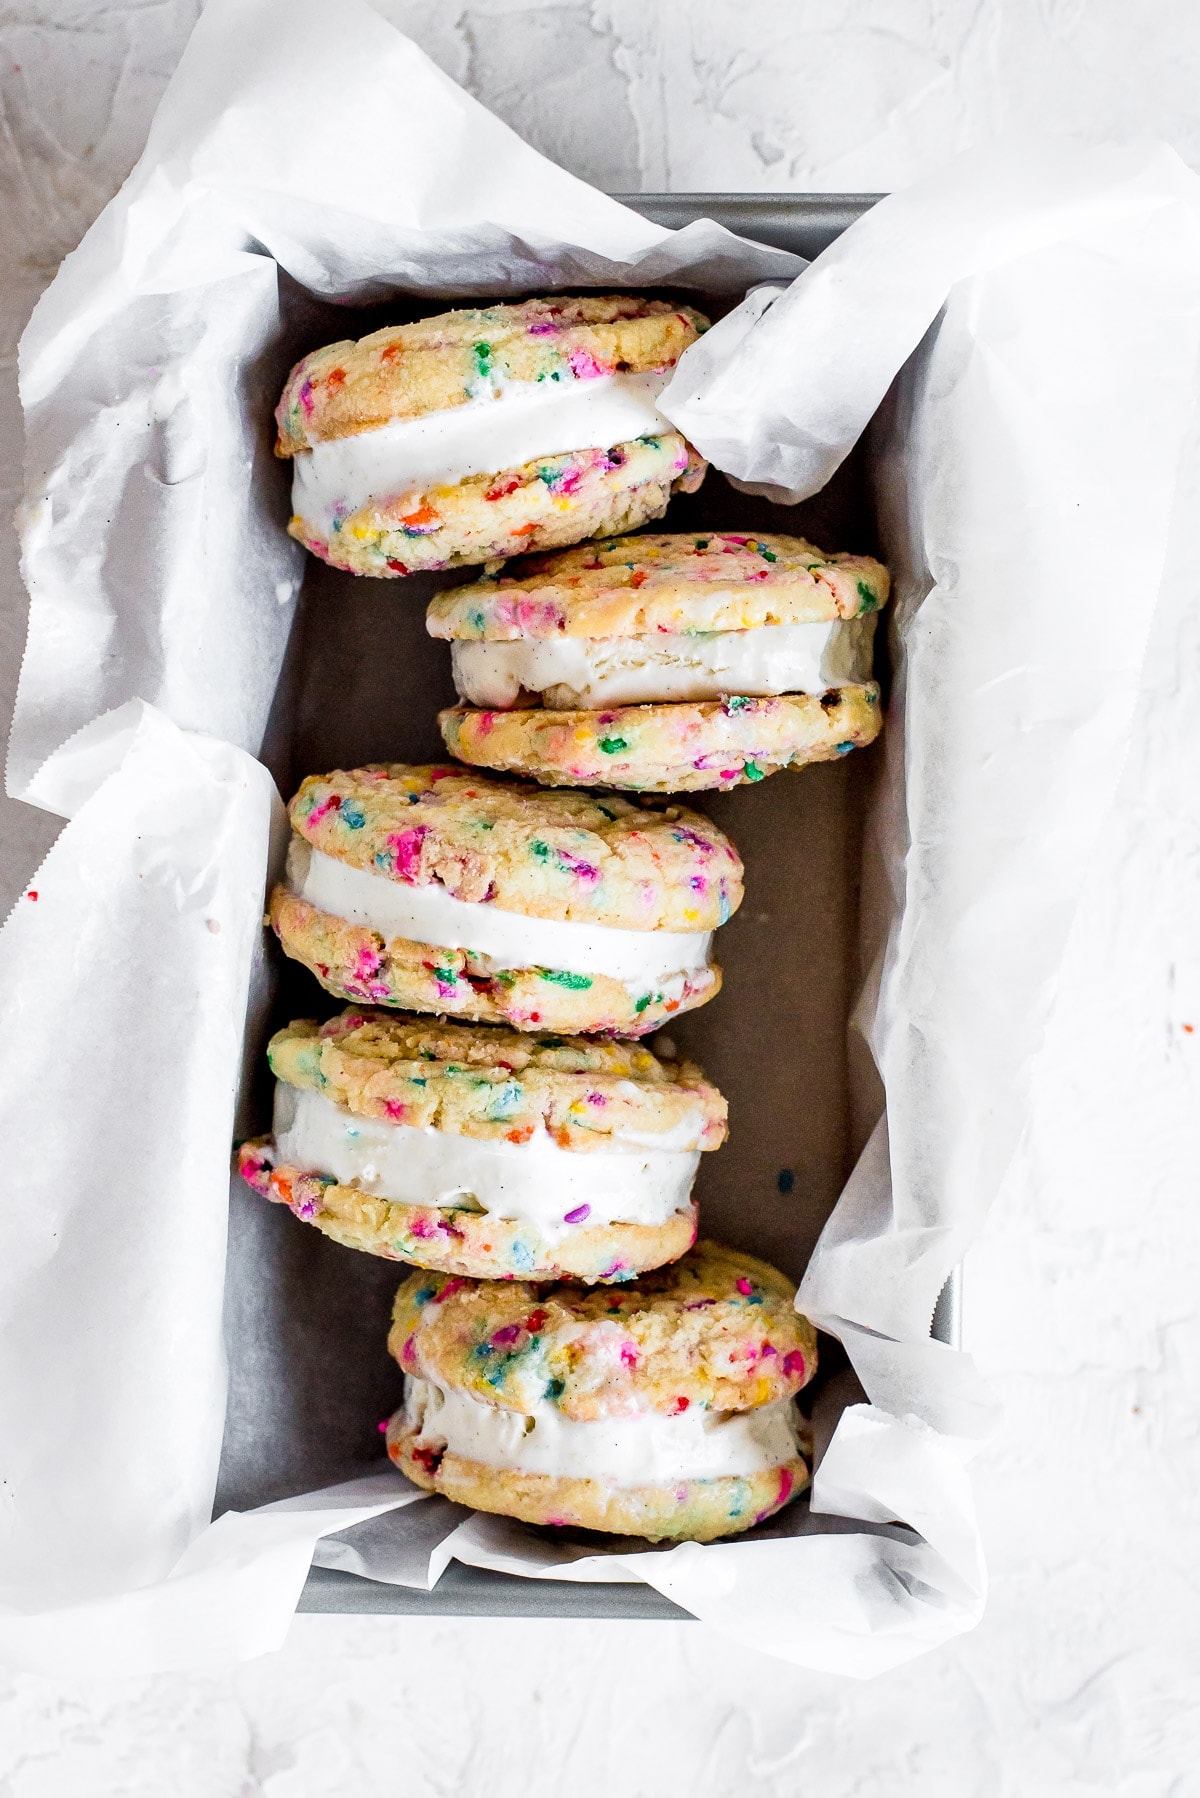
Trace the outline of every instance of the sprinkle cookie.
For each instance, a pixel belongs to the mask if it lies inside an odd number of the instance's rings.
[[[805,1432],[793,1398],[816,1368],[816,1332],[794,1309],[792,1285],[775,1270],[750,1256],[705,1241],[674,1264],[624,1286],[600,1290],[473,1282],[414,1274],[398,1291],[389,1346],[407,1376],[405,1406],[388,1425],[388,1454],[408,1477],[463,1504],[541,1524],[565,1524],[661,1539],[709,1540],[753,1527],[803,1490],[809,1478]]]
[[[322,560],[354,573],[384,577],[488,562],[528,550],[557,548],[662,517],[672,490],[694,491],[706,464],[658,411],[655,402],[679,356],[708,324],[694,309],[628,295],[545,298],[446,313],[317,350],[293,368],[277,410],[277,456],[293,459],[293,535]]]
[[[761,779],[781,769],[835,758],[873,740],[880,728],[879,689],[870,678],[876,613],[889,597],[888,571],[869,556],[824,555],[801,538],[733,533],[627,537],[514,563],[509,570],[436,595],[426,616],[430,634],[451,640],[454,679],[463,703],[440,714],[442,733],[451,752],[467,763],[522,774],[549,785],[584,785],[667,792],[721,788]]]
[[[644,1035],[676,1013],[702,1004],[719,990],[720,972],[710,961],[711,933],[733,913],[742,897],[742,866],[733,845],[709,820],[682,808],[569,792],[548,792],[451,767],[392,764],[309,777],[289,806],[293,835],[286,882],[271,893],[270,920],[286,952],[309,967],[327,989],[347,999],[540,1031]]]
[[[666,1061],[635,1043],[529,1035],[498,1029],[352,1008],[320,1027],[310,1021],[295,1022],[273,1037],[267,1053],[277,1081],[274,1136],[243,1144],[238,1168],[254,1188],[346,1246],[448,1273],[490,1279],[626,1280],[683,1254],[695,1237],[695,1209],[689,1198],[701,1152],[717,1148],[726,1135],[726,1103],[693,1063]]]

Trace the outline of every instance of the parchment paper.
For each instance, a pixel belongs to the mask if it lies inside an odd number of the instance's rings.
[[[966,1358],[928,1339],[933,1302],[1013,1159],[1079,884],[1137,721],[1138,672],[1158,592],[1200,570],[1195,520],[1174,502],[1194,437],[1200,284],[1195,180],[1165,151],[995,150],[878,207],[779,298],[761,288],[684,359],[664,405],[716,464],[753,488],[798,497],[819,488],[872,419],[883,540],[896,577],[895,679],[868,879],[867,936],[876,967],[861,1009],[888,1105],[810,1266],[800,1303],[844,1342],[869,1401],[843,1410],[817,1472],[813,1502],[757,1541],[573,1556],[497,1520],[456,1518],[391,1472],[205,1526],[213,1492],[223,1399],[220,1317],[228,1174],[247,1002],[262,998],[258,925],[278,799],[257,761],[303,564],[281,530],[287,491],[269,457],[269,407],[292,345],[328,302],[669,281],[732,295],[797,273],[796,260],[702,225],[674,235],[644,222],[536,157],[358,0],[209,0],[135,172],[40,303],[21,347],[29,474],[24,557],[33,610],[10,753],[9,789],[72,820],[0,936],[0,1110],[8,1163],[0,1267],[9,1529],[0,1548],[0,1649],[25,1665],[60,1671],[197,1665],[264,1651],[282,1640],[310,1559],[427,1586],[450,1556],[537,1577],[642,1578],[730,1636],[807,1666],[868,1676],[972,1626],[986,1585],[964,1459],[995,1418]],[[320,132],[286,128],[313,67],[323,72]],[[861,1083],[864,1136],[881,1089]]]

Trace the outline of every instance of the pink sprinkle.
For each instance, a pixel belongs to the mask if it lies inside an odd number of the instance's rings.
[[[409,1225],[410,1233],[419,1240],[428,1240],[436,1235],[436,1226],[418,1214]]]
[[[783,1359],[783,1373],[788,1377],[796,1376],[803,1379],[806,1369],[805,1356],[798,1350],[789,1352]]]
[[[579,880],[586,884],[600,880],[600,871],[596,866],[580,858],[572,856],[568,851],[560,849],[558,853],[561,864]]]
[[[406,1111],[405,1103],[395,1100],[389,1099],[384,1101],[384,1110],[389,1118],[398,1121],[404,1118]]]
[[[312,808],[305,821],[305,829],[310,830],[322,820],[330,811],[339,809],[342,802],[340,795],[333,794],[327,797]]]
[[[403,1345],[401,1353],[401,1360],[407,1362],[416,1360],[415,1341],[415,1334],[410,1334]]]
[[[591,1207],[585,1203],[581,1205],[564,1215],[564,1222],[571,1225],[583,1223],[590,1215]]]
[[[632,1368],[637,1365],[639,1358],[638,1350],[636,1344],[631,1341],[627,1341],[622,1344],[620,1352],[620,1358],[622,1365]]]
[[[538,336],[544,336],[556,333],[560,327],[552,322],[542,322],[528,326],[527,334]]]
[[[449,1280],[435,1296],[433,1302],[438,1303],[443,1302],[456,1291],[462,1289],[466,1283],[461,1279],[456,1277]]]
[[[760,1357],[765,1360],[776,1357],[778,1352],[775,1348],[773,1344],[768,1341],[764,1341],[759,1351]]]
[[[602,1093],[592,1091],[587,1094],[587,1103],[598,1108],[602,1108],[607,1105],[608,1101],[607,1096]]]
[[[782,1504],[788,1500],[793,1488],[793,1476],[790,1468],[784,1466],[780,1471],[780,1487],[778,1503]]]
[[[496,1331],[490,1339],[492,1346],[505,1346],[515,1341],[520,1334],[520,1325],[512,1324]]]
[[[362,945],[355,956],[354,972],[356,979],[367,980],[377,971],[381,964],[381,958],[377,951],[369,945]]]
[[[578,379],[589,379],[602,377],[609,372],[589,351],[581,347],[571,349],[568,353],[567,359],[573,375]]]
[[[245,1156],[240,1163],[240,1171],[244,1180],[257,1192],[264,1197],[272,1196],[270,1189],[270,1163],[262,1158]]]
[[[421,848],[429,827],[421,825],[400,833],[392,833],[386,841],[393,854],[395,872],[401,880],[416,884],[419,875]]]
[[[751,1296],[753,1291],[752,1285],[749,1279],[744,1277],[739,1277],[736,1282],[737,1291],[744,1296]]]
[[[389,1425],[390,1420],[384,1417],[377,1425],[377,1429],[380,1434],[386,1435]]]

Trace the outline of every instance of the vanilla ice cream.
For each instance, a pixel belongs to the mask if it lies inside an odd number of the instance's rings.
[[[754,1409],[728,1413],[695,1406],[675,1416],[653,1411],[598,1421],[577,1422],[564,1417],[554,1404],[543,1401],[526,1414],[483,1404],[463,1392],[406,1375],[404,1423],[417,1433],[419,1445],[508,1471],[597,1480],[619,1487],[667,1484],[676,1480],[744,1476],[782,1465],[799,1455],[799,1415],[794,1399],[779,1400]]]
[[[493,903],[460,901],[435,882],[417,886],[352,866],[293,837],[288,856],[288,882],[293,892],[321,910],[376,931],[386,942],[400,937],[438,947],[473,951],[492,971],[536,967],[594,976],[607,975],[632,987],[663,986],[708,966],[712,932],[640,931],[588,923],[537,918],[499,908]]]
[[[338,438],[316,442],[294,456],[292,509],[320,536],[330,537],[341,522],[372,501],[383,503],[476,476],[517,468],[535,460],[587,449],[604,449],[645,436],[672,432],[675,428],[657,411],[656,400],[672,370],[578,378],[566,374],[533,382],[513,382],[495,374],[481,382],[473,398],[457,406]]]
[[[553,1243],[572,1229],[624,1222],[656,1226],[686,1206],[701,1154],[697,1143],[703,1121],[690,1120],[663,1135],[628,1133],[607,1138],[605,1148],[571,1150],[560,1148],[543,1128],[522,1144],[478,1138],[357,1115],[317,1092],[279,1082],[275,1098],[274,1132],[278,1162],[308,1172],[327,1175],[379,1198],[402,1203],[471,1208],[531,1226],[543,1240]]]
[[[522,692],[539,695],[544,706],[554,709],[594,709],[631,704],[702,701],[733,695],[768,696],[795,693],[820,694],[833,687],[871,679],[875,615],[870,614],[852,619],[765,626],[745,630],[605,638],[566,636],[549,639],[529,637],[506,641],[455,640],[451,647],[455,685],[463,701],[487,709],[509,709],[519,702]]]

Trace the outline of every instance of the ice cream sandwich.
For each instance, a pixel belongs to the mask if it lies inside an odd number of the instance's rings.
[[[642,1035],[715,996],[721,977],[711,958],[712,935],[742,901],[742,865],[733,844],[710,820],[681,807],[569,791],[551,792],[455,766],[388,764],[308,777],[289,806],[292,831],[286,878],[271,894],[269,919],[288,955],[306,964],[328,991],[348,1000],[511,1026],[524,1031]]]
[[[708,324],[697,311],[662,300],[623,295],[555,297],[449,312],[318,349],[293,368],[277,409],[276,455],[293,461],[292,535],[323,560],[356,574],[390,577],[492,561],[527,550],[556,548],[662,517],[672,491],[698,487],[706,465],[656,407],[676,360]]]
[[[518,773],[551,786],[584,785],[667,792],[722,788],[759,780],[781,769],[836,758],[873,740],[880,728],[880,697],[871,671],[875,621],[890,592],[888,570],[868,555],[824,554],[801,538],[726,532],[626,536],[514,563],[469,585],[439,592],[427,610],[428,630],[451,643],[454,680],[463,703],[440,714],[443,737],[452,754],[469,764]]]
[[[252,1186],[347,1247],[445,1272],[491,1280],[519,1278],[621,1281],[675,1259],[690,1248],[697,1230],[690,1193],[702,1152],[717,1149],[726,1135],[726,1102],[693,1063],[664,1059],[637,1043],[518,1032],[352,1008],[326,1023],[293,1022],[273,1038],[267,1050],[276,1086],[273,1136],[242,1144],[238,1167]]]
[[[706,1540],[750,1529],[797,1496],[809,1484],[809,1439],[794,1398],[816,1369],[816,1332],[795,1310],[793,1284],[767,1264],[734,1250],[703,1241],[680,1260],[627,1286],[587,1290],[576,1286],[474,1281],[415,1274],[397,1292],[389,1347],[406,1374],[404,1406],[391,1420],[386,1441],[392,1461],[414,1482],[465,1505],[539,1524],[568,1525],[647,1538]]]

